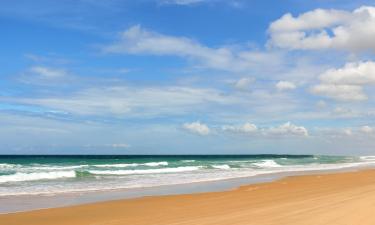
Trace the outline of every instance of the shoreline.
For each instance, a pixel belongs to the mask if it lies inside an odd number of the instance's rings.
[[[74,206],[120,200],[136,199],[146,197],[159,196],[178,195],[227,191],[239,188],[243,186],[273,182],[286,178],[295,176],[318,175],[322,174],[341,173],[365,170],[374,168],[374,166],[364,166],[360,167],[349,167],[345,168],[297,171],[289,171],[261,174],[253,176],[228,178],[219,180],[203,181],[188,183],[166,185],[125,189],[93,190],[95,191],[56,193],[48,195],[44,194],[28,195],[20,195],[0,196],[0,215],[15,213],[29,212],[31,211]]]
[[[144,197],[109,201],[57,208],[42,209],[33,211],[4,214],[0,215],[0,220],[9,225],[29,224],[72,224],[82,225],[95,223],[100,224],[176,224],[221,224],[226,218],[219,221],[215,219],[220,215],[232,216],[238,212],[245,213],[237,216],[240,218],[255,218],[259,215],[254,212],[276,208],[282,211],[280,215],[274,215],[278,218],[286,213],[284,206],[302,204],[300,207],[291,208],[290,211],[306,209],[306,214],[297,214],[302,217],[313,217],[316,206],[321,204],[322,208],[328,210],[334,207],[336,212],[340,208],[348,209],[355,205],[361,204],[373,206],[375,202],[375,169],[366,169],[358,171],[351,172],[339,171],[330,171],[333,173],[316,173],[312,175],[304,175],[290,176],[270,182],[245,185],[232,190],[213,192]],[[55,219],[63,215],[67,216],[76,215],[73,219],[51,223]],[[366,209],[361,206],[361,215],[370,215],[368,209],[372,212],[373,208]],[[273,222],[266,223],[260,217],[256,224],[278,224]],[[199,217],[203,205],[207,217]],[[95,212],[95,221],[86,215]],[[194,223],[179,223],[184,220],[189,221],[194,220]],[[311,199],[316,205],[307,204]],[[349,203],[337,204],[333,203],[343,201]],[[332,203],[327,209],[325,202]],[[232,224],[247,224],[240,221]],[[294,223],[286,221],[290,224],[306,224],[304,223]],[[273,213],[268,212],[269,217],[273,217]],[[350,224],[359,224],[357,221]],[[297,195],[299,200],[295,203]],[[203,223],[202,219],[209,221]],[[329,223],[333,225],[342,223]],[[368,196],[362,196],[365,192]],[[325,199],[322,203],[319,199]],[[170,210],[176,212],[171,214]],[[273,200],[269,198],[273,195]],[[301,203],[305,201],[307,205]],[[77,214],[77,210],[82,213]],[[327,215],[327,219],[332,217]],[[239,219],[235,216],[234,220]],[[374,218],[371,223],[374,224]]]

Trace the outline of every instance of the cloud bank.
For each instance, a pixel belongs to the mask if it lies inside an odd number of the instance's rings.
[[[312,50],[327,49],[336,49],[352,51],[375,51],[375,44],[373,40],[375,39],[375,7],[369,6],[363,6],[351,11],[328,9],[317,9],[295,16],[289,13],[285,14],[279,19],[271,23],[269,27],[269,32],[270,36],[269,45],[281,48],[292,49]]]

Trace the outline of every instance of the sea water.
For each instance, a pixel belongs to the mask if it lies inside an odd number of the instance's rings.
[[[140,188],[156,187],[168,185],[189,184],[197,182],[216,181],[237,178],[251,177],[281,173],[307,171],[332,170],[370,166],[375,166],[375,157],[341,156],[289,155],[202,155],[177,156],[173,155],[163,156],[133,156],[129,155],[115,156],[83,156],[0,156],[0,197],[36,195],[55,195],[65,193],[76,193],[126,189],[130,190]]]

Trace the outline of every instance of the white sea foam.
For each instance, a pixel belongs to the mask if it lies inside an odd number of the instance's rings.
[[[101,168],[111,168],[109,167],[116,168],[135,167],[140,166],[147,166],[152,167],[163,166],[167,166],[168,164],[169,163],[164,161],[162,162],[158,162],[140,163],[134,163],[112,164],[101,164],[93,165],[93,166]]]
[[[228,169],[232,168],[228,165],[224,164],[225,165],[212,165],[213,168],[220,169]]]
[[[285,173],[285,176],[292,172],[307,171],[316,171],[331,170],[347,168],[354,168],[364,166],[375,166],[375,161],[367,162],[327,164],[317,164],[319,163],[304,165],[288,165],[276,167],[260,168],[235,168],[228,170],[222,169],[212,170],[213,165],[226,165],[224,164],[212,164],[211,166],[191,167],[159,168],[154,168],[146,170],[107,170],[99,170],[97,178],[100,179],[99,175],[119,175],[118,177],[108,178],[108,182],[96,182],[96,179],[90,180],[85,179],[75,182],[67,182],[61,179],[57,179],[47,184],[43,182],[34,182],[29,186],[20,185],[10,188],[6,186],[0,186],[0,196],[19,195],[50,194],[55,194],[67,192],[84,192],[100,190],[106,190],[126,188],[152,187],[156,186],[211,181],[254,176],[261,175],[281,173]],[[127,175],[130,174],[142,174],[142,176],[129,176],[123,177],[120,175]],[[195,171],[189,173],[184,171]],[[265,162],[261,160],[257,162]],[[1,177],[10,175],[2,175]]]
[[[258,167],[265,168],[270,168],[281,167],[281,165],[277,163],[273,160],[262,160],[261,162],[253,163],[252,164]]]
[[[375,156],[361,156],[360,159],[366,161],[375,161]]]
[[[88,165],[79,165],[75,166],[35,166],[25,167],[25,169],[40,170],[55,170],[53,171],[58,170],[72,170],[82,168],[88,167]]]
[[[103,175],[122,175],[141,174],[151,174],[170,173],[174,173],[192,171],[198,170],[202,167],[194,166],[187,166],[183,167],[169,168],[153,169],[135,170],[117,170],[111,171],[113,170],[108,171],[100,170],[90,170],[88,171],[92,174]]]
[[[159,166],[167,166],[168,164],[168,162],[151,162],[142,164],[143,165],[154,167]]]
[[[72,178],[76,176],[76,175],[75,171],[55,171],[53,172],[47,172],[27,173],[17,173],[9,175],[6,175],[0,176],[0,183],[15,182],[27,181],[42,180],[48,180],[66,178]]]
[[[14,164],[0,163],[0,169],[9,169],[14,168],[19,166],[15,164]]]

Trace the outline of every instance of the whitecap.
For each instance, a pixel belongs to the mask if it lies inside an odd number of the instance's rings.
[[[220,169],[228,169],[232,168],[228,165],[224,164],[225,165],[212,165],[213,168]]]
[[[198,170],[202,167],[194,166],[186,166],[186,167],[166,168],[154,169],[134,170],[119,170],[115,171],[111,170],[103,171],[105,170],[89,170],[90,173],[100,175],[122,175],[141,174],[149,174],[168,173],[174,173],[192,171]]]
[[[168,164],[168,162],[164,162],[165,161],[161,162],[157,162],[141,163],[132,163],[114,164],[102,164],[92,165],[96,167],[109,168],[122,168],[129,167],[146,166],[152,167],[163,166],[167,166]]]
[[[55,171],[53,172],[47,172],[27,173],[20,173],[20,172],[13,174],[0,176],[0,183],[15,182],[29,181],[42,180],[48,180],[66,178],[71,178],[76,177],[76,175],[75,171]]]
[[[273,160],[262,160],[261,162],[253,163],[252,164],[258,167],[265,168],[269,168],[282,167],[282,166]]]

